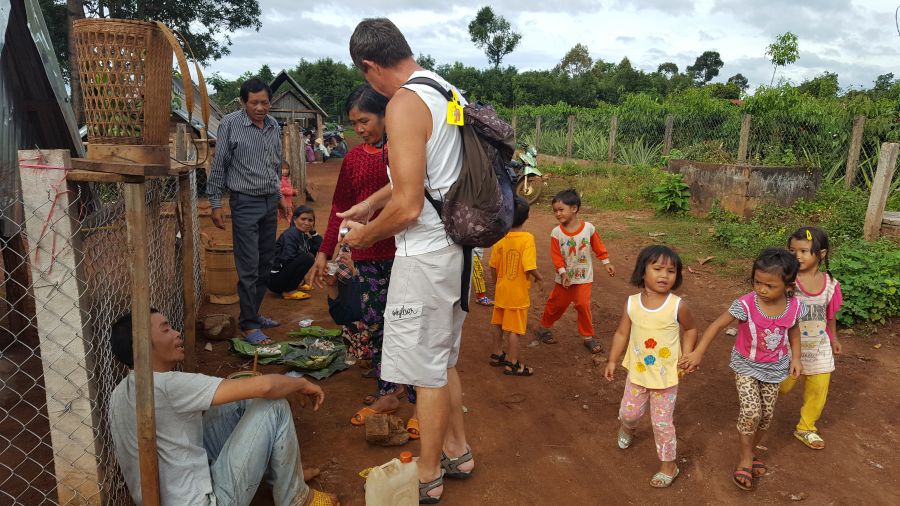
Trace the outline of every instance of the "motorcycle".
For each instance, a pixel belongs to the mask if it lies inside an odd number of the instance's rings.
[[[512,177],[516,184],[516,193],[526,199],[530,205],[535,203],[539,198],[543,189],[542,173],[537,169],[537,149],[529,145],[518,155],[518,159],[511,160],[508,164]]]

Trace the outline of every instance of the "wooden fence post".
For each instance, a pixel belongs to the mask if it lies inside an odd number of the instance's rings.
[[[892,179],[896,169],[900,143],[882,143],[877,171],[873,181],[872,191],[868,205],[864,225],[864,240],[871,241],[878,239],[886,203],[891,186]]]
[[[156,506],[160,504],[157,448],[156,443],[155,409],[150,337],[150,284],[148,251],[147,208],[145,203],[146,183],[125,183],[125,208],[128,244],[131,255],[132,297],[131,305],[134,367],[136,396],[137,437],[142,496],[143,504]]]
[[[542,119],[539,115],[536,119],[535,134],[535,149],[540,151],[541,126]]]
[[[857,115],[854,120],[852,130],[851,141],[849,149],[845,175],[845,187],[849,188],[854,185],[857,173],[859,157],[866,119],[865,115]]]
[[[664,139],[664,145],[662,154],[667,157],[670,153],[672,148],[673,142],[672,135],[673,137],[674,117],[672,114],[666,116],[666,121]]]
[[[517,146],[517,114],[513,114],[511,121],[511,126],[513,130],[514,139],[514,146]]]
[[[612,115],[610,123],[610,127],[608,147],[608,163],[610,166],[613,162],[615,157],[615,147],[617,132],[617,123],[618,125],[617,115]]]
[[[740,163],[746,161],[748,152],[751,120],[751,114],[743,114],[742,120],[737,160]]]
[[[573,142],[573,136],[575,120],[575,115],[569,115],[567,119],[567,126],[566,149],[566,154],[567,158],[572,158]]]
[[[196,346],[196,323],[197,313],[194,262],[196,248],[194,232],[194,215],[192,201],[191,175],[196,169],[191,168],[185,173],[180,173],[178,177],[178,202],[180,218],[179,223],[182,249],[181,270],[183,287],[184,317],[182,336],[184,340],[185,356],[183,367],[186,372],[196,372],[197,367]],[[191,136],[185,124],[178,124],[175,140],[175,157],[177,161],[187,164],[188,148]]]
[[[299,125],[297,127],[299,138],[299,149],[300,153],[299,160],[299,179],[302,185],[301,189],[304,195],[304,202],[313,202],[314,200],[307,186],[307,172],[308,164],[306,154],[306,136],[302,134]]]

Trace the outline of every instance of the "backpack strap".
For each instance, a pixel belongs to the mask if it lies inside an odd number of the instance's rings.
[[[428,77],[416,77],[409,80],[402,86],[413,84],[418,84],[427,86],[434,89],[440,93],[448,102],[452,100],[452,95],[451,91],[446,89],[433,79]]]

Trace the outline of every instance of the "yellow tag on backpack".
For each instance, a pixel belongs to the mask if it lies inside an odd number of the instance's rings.
[[[459,101],[459,97],[455,90],[451,89],[452,99],[448,104],[447,123],[456,126],[464,126],[464,111],[463,106],[460,105]]]

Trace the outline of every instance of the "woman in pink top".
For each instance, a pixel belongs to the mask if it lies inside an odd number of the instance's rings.
[[[797,378],[801,372],[799,320],[806,315],[807,307],[792,294],[799,267],[798,259],[785,249],[770,248],[763,251],[754,262],[751,275],[754,290],[734,301],[728,310],[715,320],[705,331],[696,349],[683,357],[678,363],[692,371],[698,367],[706,350],[714,337],[727,327],[738,323],[738,335],[731,353],[730,366],[735,372],[740,408],[737,426],[740,443],[740,458],[733,475],[733,482],[743,490],[752,490],[753,478],[766,473],[766,465],[753,456],[753,449],[758,445],[772,421],[780,383],[790,376]]]

